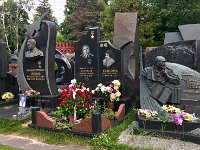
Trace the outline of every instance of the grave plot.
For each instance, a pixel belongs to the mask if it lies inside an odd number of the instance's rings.
[[[140,129],[151,132],[155,132],[167,135],[179,139],[193,142],[199,144],[200,138],[199,130],[200,126],[200,110],[200,101],[199,97],[200,91],[199,92],[200,86],[200,73],[188,67],[190,64],[193,69],[198,62],[193,62],[197,60],[194,54],[197,50],[195,49],[196,41],[185,41],[183,42],[178,42],[165,45],[153,50],[149,52],[144,55],[144,61],[141,56],[140,78],[140,108],[136,117],[138,121]],[[190,55],[184,63],[180,58],[184,58],[186,59],[186,55]],[[145,62],[145,68],[142,67]],[[185,52],[190,50],[190,53]],[[140,55],[143,56],[142,51]],[[149,60],[155,58],[151,61]],[[169,60],[171,62],[166,62]]]

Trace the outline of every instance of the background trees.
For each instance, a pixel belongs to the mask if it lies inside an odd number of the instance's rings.
[[[63,22],[60,26],[57,25],[58,28],[57,41],[70,41],[79,39],[87,32],[88,28],[96,26],[100,27],[101,31],[101,39],[110,40],[112,41],[112,39],[114,28],[114,18],[115,12],[137,12],[139,16],[140,43],[143,47],[148,46],[157,46],[163,44],[164,34],[166,32],[171,32],[178,31],[178,25],[185,24],[200,23],[200,0],[66,0],[65,11],[65,18]],[[19,50],[20,47],[24,38],[24,34],[26,31],[28,23],[28,12],[33,8],[33,4],[32,0],[4,0],[0,5],[0,42],[5,42],[9,51]],[[51,7],[48,0],[39,0],[40,4],[36,9],[36,12],[34,16],[34,20],[37,20],[37,17],[42,15],[43,13],[48,12],[47,16],[44,19],[53,21],[57,22],[54,16],[53,18]],[[107,2],[111,2],[109,6]]]
[[[38,7],[37,6],[36,11],[34,15],[34,21],[35,21],[41,16],[45,13],[47,12],[46,17],[45,15],[44,20],[47,20],[55,22],[57,25],[57,20],[53,15],[52,11],[51,6],[49,3],[49,0],[38,0],[40,3]]]
[[[70,40],[77,40],[81,38],[87,31],[90,27],[100,26],[100,20],[99,15],[100,11],[100,7],[98,4],[98,0],[87,0],[81,1],[83,0],[78,0],[69,7],[66,7],[67,10],[65,12],[66,17],[67,17],[62,25],[62,32],[67,39]]]
[[[24,35],[26,31],[26,28],[28,24],[28,12],[32,6],[32,1],[20,0],[16,1],[10,0],[6,0],[8,1],[3,1],[2,5],[0,5],[0,17],[1,15],[0,22],[0,28],[1,38],[0,36],[1,42],[5,42],[8,50],[10,51],[8,52],[12,52],[15,50],[19,50],[20,47],[23,41]]]

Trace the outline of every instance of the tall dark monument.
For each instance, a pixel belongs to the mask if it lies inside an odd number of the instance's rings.
[[[78,81],[87,83],[88,85],[88,86],[92,87],[97,86],[93,83],[97,83],[98,79],[98,53],[99,49],[98,45],[100,38],[99,28],[90,28],[85,36],[75,44],[75,52],[76,50],[75,59],[75,77]]]
[[[20,89],[23,93],[27,90],[33,89],[38,91],[41,92],[41,95],[48,96],[54,96],[58,94],[58,91],[56,85],[54,66],[55,57],[56,35],[56,27],[55,23],[47,21],[40,21],[43,19],[40,19],[40,20],[30,26],[27,31],[25,40],[24,41],[19,54],[18,65],[18,73],[17,78]]]
[[[4,94],[2,93],[5,92],[5,78],[7,77],[8,67],[8,60],[7,58],[5,44],[1,43],[0,43],[0,94]]]

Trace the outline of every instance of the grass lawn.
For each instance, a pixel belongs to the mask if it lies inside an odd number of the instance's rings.
[[[0,150],[22,150],[24,149],[10,147],[9,146],[1,145],[0,143]]]
[[[118,138],[122,131],[126,129],[131,122],[133,121],[133,117],[135,113],[135,111],[131,111],[125,118],[125,119],[122,123],[111,128],[97,137],[90,138],[86,138],[74,135],[72,135],[61,133],[49,131],[38,129],[31,129],[27,127],[21,127],[24,122],[5,120],[0,120],[0,134],[15,134],[23,136],[27,136],[31,138],[37,139],[42,142],[50,144],[67,145],[68,145],[88,146],[92,149],[107,149],[116,150],[120,149],[127,150],[148,150],[145,148],[134,148],[127,146],[129,145],[119,144],[117,142]],[[152,148],[149,148],[149,150],[152,150]]]

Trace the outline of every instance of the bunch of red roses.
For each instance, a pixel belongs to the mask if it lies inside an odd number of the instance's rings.
[[[70,115],[74,115],[75,112],[78,118],[82,118],[85,114],[89,112],[90,102],[91,104],[91,99],[93,95],[94,91],[93,93],[89,88],[86,88],[86,84],[84,83],[77,83],[75,79],[71,80],[71,85],[67,85],[66,89],[62,92],[60,97],[59,100],[59,104],[58,111],[60,111],[63,115],[67,116]]]

